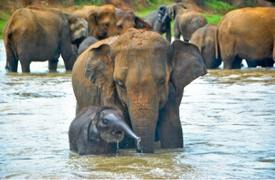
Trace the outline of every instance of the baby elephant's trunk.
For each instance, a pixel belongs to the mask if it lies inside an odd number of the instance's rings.
[[[136,140],[136,142],[137,150],[140,151],[141,149],[140,144],[141,138],[137,136],[127,124],[121,119],[119,120],[113,121],[115,122],[114,125],[119,129],[120,129],[125,132],[127,136]]]

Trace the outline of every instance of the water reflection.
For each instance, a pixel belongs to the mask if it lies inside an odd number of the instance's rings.
[[[138,154],[133,150],[120,150],[120,154],[105,156],[89,156],[81,157],[69,151],[68,138],[67,134],[69,125],[74,116],[75,110],[75,101],[71,86],[70,74],[64,73],[64,68],[62,64],[58,68],[59,73],[47,74],[47,63],[33,63],[31,69],[33,74],[16,74],[4,73],[5,59],[3,44],[0,44],[0,178],[71,178],[75,179],[88,178],[142,179],[147,178],[196,179],[275,179],[275,71],[263,69],[248,69],[229,71],[214,70],[186,87],[184,97],[180,109],[184,134],[185,146],[184,150],[157,150],[155,154]]]

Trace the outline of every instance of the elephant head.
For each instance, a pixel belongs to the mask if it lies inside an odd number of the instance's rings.
[[[179,3],[174,3],[171,5],[167,7],[169,16],[171,19],[175,19],[176,15],[180,13],[181,10],[187,9],[187,7],[183,4],[185,3],[177,2]]]
[[[87,37],[88,33],[88,22],[83,18],[71,15],[68,15],[68,19],[70,27],[70,30],[71,42],[77,46],[78,47],[81,42]]]
[[[98,39],[103,39],[110,36],[118,34],[117,25],[116,27],[117,20],[116,16],[115,7],[112,5],[104,5],[98,7],[89,13],[88,18],[89,28],[90,34]]]
[[[174,85],[176,89],[183,91],[184,87],[198,77],[206,73],[205,65],[197,48],[193,45],[179,41],[175,41],[171,46],[161,35],[155,32],[132,29],[120,36],[115,42],[110,45],[106,44],[102,44],[90,49],[94,54],[93,58],[95,62],[87,62],[85,74],[87,78],[95,83],[102,85],[101,81],[109,81],[109,84],[114,84],[107,91],[114,91],[117,96],[114,100],[122,102],[123,111],[127,111],[130,118],[131,125],[134,131],[141,139],[141,145],[144,153],[149,153],[154,151],[154,147],[155,133],[160,109],[164,107],[168,98],[170,84]],[[107,74],[112,74],[112,77],[106,77]]]
[[[130,137],[135,139],[139,143],[140,139],[130,128],[123,120],[123,116],[120,112],[113,108],[107,107],[101,107],[90,122],[87,130],[88,140],[97,142],[102,140],[108,143],[114,143],[119,142],[123,139],[125,134]]]
[[[119,33],[121,34],[127,31],[127,30],[131,28],[142,29],[151,30],[152,28],[151,26],[139,17],[135,15],[133,11],[129,10],[122,10],[117,8],[116,10],[117,24],[116,23]]]

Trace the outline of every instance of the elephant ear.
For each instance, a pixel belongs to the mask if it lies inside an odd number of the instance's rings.
[[[189,43],[183,42],[179,40],[177,40],[172,43],[171,48],[171,53],[172,58],[170,64],[171,62],[172,69],[170,79],[170,81],[173,85],[178,93],[182,93],[185,86],[187,85],[200,76],[204,76],[207,72],[205,64],[203,58],[200,53],[198,48],[194,45]]]
[[[110,46],[107,44],[98,44],[100,45],[96,45],[89,49],[90,50],[92,54],[85,67],[85,72],[84,72],[87,79],[88,79],[97,85],[100,86],[105,82],[106,82],[106,78],[112,77],[112,70],[113,62],[110,56],[111,50],[110,51]],[[111,63],[111,67],[110,65]]]
[[[88,30],[91,35],[92,33],[98,24],[98,12],[94,10],[90,12],[87,19],[88,19],[88,23],[89,25]]]

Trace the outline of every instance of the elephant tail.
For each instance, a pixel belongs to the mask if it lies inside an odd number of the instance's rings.
[[[12,62],[16,61],[17,57],[16,48],[13,41],[13,32],[9,30],[5,30],[4,33],[4,43],[6,50],[6,62],[5,69],[7,70],[11,70],[11,62]]]
[[[220,53],[219,41],[218,36],[219,27],[217,27],[215,35],[215,54],[216,60],[221,60]]]
[[[218,26],[215,34],[215,50],[216,56],[215,54],[216,59],[219,59],[219,53],[220,55],[219,51],[220,52],[219,46],[218,33],[219,29]]]

